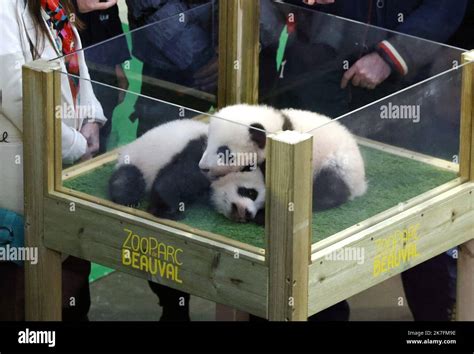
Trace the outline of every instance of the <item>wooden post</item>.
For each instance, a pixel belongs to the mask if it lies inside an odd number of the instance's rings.
[[[241,311],[226,305],[220,304],[216,304],[216,316],[215,320],[218,321],[248,321],[249,319],[249,315],[247,312]]]
[[[469,181],[474,181],[474,63],[463,65],[461,108],[461,130],[460,153],[460,176]],[[457,303],[456,307],[457,320],[466,321],[474,321],[474,240],[470,240],[459,247],[457,287]],[[462,54],[462,63],[474,62],[474,50]]]
[[[260,0],[220,0],[219,5],[219,72],[218,95],[218,107],[224,107],[232,104],[243,103],[254,104],[258,102],[258,90],[259,40]]]
[[[219,0],[219,69],[218,92],[218,107],[222,108],[229,105],[240,103],[258,104],[259,66],[259,48],[260,0]],[[248,319],[248,314],[231,308],[217,303],[216,310],[216,320],[243,321]]]
[[[277,321],[288,320],[295,321],[307,320],[308,314],[308,269],[310,261],[311,245],[312,199],[312,136],[308,134],[303,134],[293,131],[286,131],[268,137],[267,141],[266,174],[266,237],[267,244],[266,252],[266,259],[269,269],[268,319]]]
[[[60,77],[58,63],[40,60],[23,66],[23,113],[24,175],[25,215],[25,246],[38,248],[38,261],[35,265],[25,262],[25,311],[26,319],[31,321],[54,320],[61,320],[61,254],[46,248],[43,243],[44,233],[44,198],[47,192],[54,188],[54,161],[54,129],[55,106],[60,103]]]

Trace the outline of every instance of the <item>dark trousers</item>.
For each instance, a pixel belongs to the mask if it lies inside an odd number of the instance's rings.
[[[208,101],[198,99],[183,92],[177,92],[163,87],[163,83],[159,83],[158,80],[175,83],[189,88],[192,83],[190,79],[194,73],[190,72],[161,70],[144,62],[142,73],[142,81],[141,94],[138,98],[135,105],[135,110],[131,117],[132,122],[138,119],[137,137],[139,137],[151,129],[159,125],[178,119],[191,118],[198,114],[184,107],[188,107],[198,111],[206,112],[210,109],[211,105]],[[165,102],[153,100],[144,96],[155,98]]]
[[[99,154],[103,153],[107,151],[107,144],[111,131],[113,113],[118,104],[118,91],[109,87],[92,83],[94,93],[101,105],[107,121],[100,130],[100,145]],[[117,88],[118,84],[117,77],[113,68],[101,69],[96,68],[90,64],[89,71],[92,80],[112,86]]]
[[[328,308],[323,310],[318,313],[313,315],[308,318],[308,322],[316,322],[339,321],[348,321],[350,316],[350,310],[348,302],[344,300]],[[249,322],[267,322],[268,320],[252,315],[250,315]]]
[[[402,273],[402,280],[408,304],[415,320],[416,321],[450,321],[452,314],[452,310],[456,300],[456,279],[457,261],[447,254],[443,253]]]
[[[160,319],[162,321],[190,321],[189,310],[190,294],[153,282],[149,282],[149,285],[153,292],[158,296],[160,305],[163,309],[162,315]]]
[[[402,273],[402,280],[408,305],[413,315],[415,321],[451,321],[452,312],[456,299],[456,260],[444,253],[429,260]],[[171,320],[176,319],[189,320],[189,315],[183,315],[189,312],[189,308],[179,307],[179,298],[185,297],[185,303],[189,304],[189,295],[185,293],[154,283],[150,282],[150,286],[160,299],[160,304],[164,307],[162,320]],[[309,321],[349,321],[350,311],[347,301],[343,301],[308,318]],[[255,316],[251,316],[250,321],[259,321],[264,320]],[[165,308],[167,308],[165,317]]]
[[[189,308],[190,294],[170,288],[160,284],[149,282],[150,287],[154,293],[158,296],[160,304],[163,308],[162,316],[159,320],[163,321],[190,321]],[[308,321],[349,321],[350,309],[347,301],[342,301],[308,318]],[[267,321],[264,319],[256,316],[250,315],[250,321],[254,322]]]
[[[63,321],[88,321],[87,315],[91,304],[88,279],[91,267],[90,262],[70,256],[62,263],[62,311]],[[25,285],[24,268],[17,265],[11,262],[0,262],[0,321],[25,321]]]

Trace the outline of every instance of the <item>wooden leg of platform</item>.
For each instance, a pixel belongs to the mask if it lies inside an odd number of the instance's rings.
[[[44,246],[44,201],[46,193],[54,187],[54,122],[56,102],[60,102],[60,81],[57,63],[46,61],[36,61],[23,67],[23,96],[24,184],[25,206],[25,246],[37,248],[38,256],[36,265],[25,261],[25,316],[28,321],[48,321],[61,320],[61,254],[49,249]]]
[[[460,246],[459,251],[457,285],[457,295],[456,316],[458,321],[474,321],[474,240],[472,240]]]
[[[310,262],[311,240],[312,196],[312,135],[286,131],[267,138],[266,199],[266,259],[269,270],[268,303],[268,319],[274,321],[306,321],[308,316],[308,270]]]
[[[461,126],[460,149],[460,176],[467,180],[474,181],[474,64],[468,62],[474,62],[474,50],[469,51],[462,54],[463,69],[461,103]],[[459,246],[457,285],[457,291],[456,314],[457,320],[474,321],[474,230],[472,230],[473,234],[473,239]]]
[[[245,312],[238,310],[235,309],[225,305],[220,304],[216,304],[216,321],[248,321],[249,319],[249,314]]]

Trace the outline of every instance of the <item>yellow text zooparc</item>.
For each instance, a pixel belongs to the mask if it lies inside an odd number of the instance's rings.
[[[182,282],[179,276],[179,271],[182,264],[181,258],[183,250],[159,241],[153,237],[143,237],[129,229],[123,229],[127,235],[122,247],[122,264],[154,275],[158,275],[161,277],[181,284]]]

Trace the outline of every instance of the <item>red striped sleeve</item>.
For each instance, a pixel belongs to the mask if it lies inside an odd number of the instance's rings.
[[[402,56],[399,53],[387,40],[385,40],[378,44],[378,46],[387,56],[393,64],[395,68],[400,74],[405,75],[408,73],[408,68],[406,63]]]

